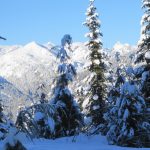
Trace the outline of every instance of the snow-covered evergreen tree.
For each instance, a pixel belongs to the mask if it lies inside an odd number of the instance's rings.
[[[105,114],[104,115],[105,123],[104,130],[103,128],[101,132],[105,135],[106,135],[109,129],[109,122],[110,118],[109,115],[111,111],[111,110],[115,105],[117,100],[120,96],[121,95],[120,92],[122,86],[125,82],[125,73],[123,68],[122,67],[118,67],[116,73],[113,73],[113,77],[111,87],[109,89],[107,97],[107,110]]]
[[[44,83],[42,83],[42,85],[41,83],[37,89],[36,88],[35,98],[39,100],[37,101],[42,104],[44,103],[48,103],[47,96],[46,92],[47,94],[46,88]]]
[[[39,104],[35,104],[32,106],[25,108],[19,112],[18,117],[17,115],[16,125],[19,130],[23,132],[28,133],[26,134],[32,138],[55,138],[55,133],[56,127],[60,122],[59,116],[55,107],[47,103],[41,103]]]
[[[46,99],[46,95],[43,91],[43,84],[42,86],[40,85],[38,89],[37,87],[37,90],[35,98],[38,99],[38,103],[36,103],[29,107],[25,108],[21,110],[20,111],[17,118],[16,125],[20,130],[26,133],[31,137],[35,137],[40,138],[38,137],[47,138],[55,138],[55,131],[56,127],[60,122],[58,113],[54,106],[48,103],[48,102]]]
[[[141,90],[145,99],[145,101],[148,109],[149,107],[150,109],[150,69],[149,71],[150,68],[146,69],[142,74],[141,83]]]
[[[58,57],[60,61],[60,65],[58,67],[58,71],[59,75],[57,79],[55,88],[54,89],[54,97],[52,101],[52,105],[53,103],[56,107],[57,111],[58,111],[61,122],[60,126],[57,126],[57,130],[56,131],[57,137],[62,136],[67,136],[74,135],[79,133],[79,130],[83,123],[82,116],[78,105],[75,100],[73,95],[68,86],[70,81],[73,81],[73,79],[76,75],[76,70],[74,66],[70,63],[69,62],[70,57],[69,56],[67,52],[67,50],[70,50],[71,42],[72,44],[72,39],[70,35],[64,35],[64,36],[61,41],[61,47],[62,45],[60,52],[58,53]]]
[[[57,117],[57,111],[55,111],[55,107],[50,105],[46,99],[46,95],[43,91],[43,86],[45,85],[43,85],[38,88],[39,92],[38,90],[39,99],[39,103],[38,105],[34,105],[35,110],[34,117],[35,124],[38,126],[39,134],[40,137],[49,138],[55,138],[55,132],[56,124],[59,123],[59,117]]]
[[[82,105],[83,105],[84,100],[86,96],[84,94],[84,89],[81,87],[79,87],[77,91],[78,100],[77,101],[82,112],[83,112],[83,108],[84,109]]]
[[[0,140],[3,140],[5,138],[8,131],[8,126],[9,128],[8,124],[8,121],[6,117],[3,112],[3,109],[2,100],[0,96]],[[6,40],[6,39],[0,36],[0,39]],[[0,89],[1,91],[1,87]]]
[[[123,146],[128,146],[139,147],[143,146],[147,147],[150,139],[149,134],[149,126],[148,120],[147,123],[143,117],[146,107],[145,102],[142,96],[141,95],[140,91],[133,80],[129,79],[131,80],[124,82],[120,89],[120,91],[119,96],[116,97],[116,101],[114,103],[111,107],[108,113],[106,113],[104,118],[108,121],[108,128],[107,137],[109,144],[115,144]]]
[[[148,128],[145,129],[147,129],[144,133],[144,130],[141,134],[141,135],[146,142],[148,142],[143,145],[146,146],[148,145],[150,148],[150,67],[148,64],[145,68],[144,72],[142,74],[141,81],[139,85],[141,91],[145,101],[146,105],[146,109],[142,116],[144,121],[149,123],[147,124],[149,125]]]
[[[136,65],[135,71],[136,81],[138,85],[141,92],[142,92],[142,97],[143,95],[146,105],[147,109],[145,111],[143,115],[143,119],[144,117],[146,122],[147,120],[150,125],[150,122],[150,86],[150,1],[148,0],[142,0],[142,7],[145,11],[141,21],[142,28],[141,29],[141,39],[140,37],[138,48],[139,46],[139,50],[137,54]],[[148,136],[149,133],[150,135],[150,131],[148,128],[147,132],[145,132],[142,134],[140,134],[144,136],[143,137]],[[149,139],[148,137],[147,139]]]
[[[17,139],[17,135],[19,132],[15,127],[11,127],[9,130],[9,134],[8,134],[6,139],[5,140],[5,144],[3,150],[27,150],[20,140],[19,139],[18,137]]]
[[[112,88],[110,90],[108,94],[108,98],[106,99],[108,99],[109,107],[113,107],[113,106],[116,102],[117,98],[120,97],[120,90],[122,86],[125,82],[125,77],[124,70],[121,68],[117,68],[116,75],[115,77],[116,81],[112,81],[115,83],[112,84]]]
[[[89,100],[88,104],[86,108],[87,110],[87,115],[86,113],[87,118],[91,118],[91,125],[97,126],[104,122],[103,115],[105,108],[105,99],[106,85],[104,84],[105,80],[104,73],[104,64],[102,60],[102,54],[101,49],[102,51],[102,45],[101,38],[102,34],[100,31],[100,22],[98,18],[99,16],[97,12],[96,14],[96,8],[94,5],[94,1],[96,0],[90,0],[90,4],[88,8],[86,14],[87,16],[86,20],[83,24],[88,27],[88,28],[90,32],[86,34],[86,38],[87,36],[89,39],[89,41],[87,43],[90,53],[89,58],[91,62],[90,66],[89,67],[89,71],[91,72],[90,83],[89,82],[90,87],[88,95]]]
[[[139,41],[139,49],[137,58],[136,62],[145,61],[147,58],[149,62],[150,60],[150,1],[148,0],[142,0],[142,7],[145,11],[145,12],[142,18],[141,23],[142,26],[141,31],[141,37]]]
[[[6,136],[8,132],[8,130],[11,124],[9,123],[11,123],[7,118],[3,112],[3,107],[1,103],[1,99],[0,101],[0,140],[3,140]]]

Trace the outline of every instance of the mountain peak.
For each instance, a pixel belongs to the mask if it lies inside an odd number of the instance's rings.
[[[31,48],[40,47],[40,44],[39,44],[34,41],[33,41],[29,43],[24,46],[24,48]]]
[[[113,49],[118,50],[120,50],[125,47],[129,47],[130,45],[126,43],[124,44],[123,44],[119,41],[114,45]]]
[[[138,48],[137,47],[133,45],[134,46],[127,44],[129,43],[124,43],[124,44],[118,41],[113,47],[112,51],[115,52],[119,52],[123,54],[131,52],[131,50],[134,51]]]

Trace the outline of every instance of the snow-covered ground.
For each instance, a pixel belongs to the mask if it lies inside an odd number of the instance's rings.
[[[74,138],[75,137],[69,137],[61,138],[54,140],[49,140],[43,139],[37,140],[33,140],[33,142],[24,140],[21,140],[24,142],[24,146],[28,149],[26,150],[150,150],[150,148],[129,148],[116,146],[112,145],[108,145],[107,141],[105,137],[99,135],[93,136],[88,137],[83,135],[81,135]],[[0,145],[0,150],[3,150],[3,142],[1,142]]]

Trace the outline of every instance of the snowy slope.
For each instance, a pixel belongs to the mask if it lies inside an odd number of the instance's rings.
[[[117,69],[115,68],[121,65],[124,65],[129,66],[134,65],[135,53],[136,55],[137,50],[137,46],[132,46],[128,44],[122,44],[119,42],[117,42],[114,46],[110,52],[110,61],[112,64],[114,69]]]
[[[22,138],[22,141],[27,149],[30,150],[149,150],[149,148],[146,149],[142,148],[129,148],[116,146],[112,145],[108,145],[105,137],[100,136],[100,135],[88,137],[83,135],[81,135],[74,138],[75,137],[69,137],[61,138],[53,140],[39,139],[41,140],[35,140],[32,142],[30,142]],[[0,149],[3,150],[3,142],[1,142],[0,145]]]
[[[9,82],[5,79],[0,76],[0,100],[2,100],[2,104],[3,104],[5,108],[4,110],[6,114],[10,115],[10,113],[14,114],[14,120],[17,114],[17,110],[19,109],[19,106],[22,106],[28,103],[27,102],[26,100],[28,99],[26,95],[25,95],[11,83]]]
[[[3,55],[10,52],[22,47],[21,45],[15,45],[13,46],[0,46],[0,55]]]
[[[132,46],[126,43],[124,44],[120,43],[122,42],[118,42],[113,46],[112,51],[113,52],[119,52],[122,54],[120,55],[125,55],[131,53],[136,52],[137,48],[137,46]]]
[[[27,93],[29,90],[33,91],[42,83],[44,83],[48,81],[53,78],[54,74],[53,68],[54,70],[55,57],[50,53],[48,49],[45,48],[34,42],[32,42],[28,44],[13,51],[9,52],[4,55],[0,55],[1,60],[0,63],[0,75],[4,77],[9,81],[11,82],[18,88],[22,91]],[[50,84],[49,81],[48,84]]]

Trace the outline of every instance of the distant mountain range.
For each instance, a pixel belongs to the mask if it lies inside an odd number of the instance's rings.
[[[45,85],[46,92],[49,96],[48,99],[49,99],[54,85],[53,82],[57,75],[57,67],[59,62],[56,56],[60,48],[59,46],[56,46],[50,42],[46,44],[39,44],[35,42],[32,42],[24,46],[20,45],[10,46],[0,46],[0,89],[1,87],[0,97],[7,108],[7,112],[12,112],[15,117],[19,108],[32,104],[34,100],[34,94],[35,94],[37,89],[41,84]],[[76,67],[78,73],[77,77],[71,86],[74,93],[80,85],[86,84],[86,79],[89,74],[85,68],[89,65],[89,58],[87,57],[89,53],[88,48],[83,44],[85,43],[73,43],[72,47],[72,51],[68,52],[70,56],[70,60]],[[131,46],[127,44],[122,44],[118,42],[114,46],[112,50],[102,50],[106,51],[109,57],[108,58],[114,66],[114,70],[117,65],[116,57],[118,54],[121,59],[121,63],[130,64],[133,58],[131,60],[131,56],[134,57],[136,50],[136,46]],[[33,100],[31,103],[30,99]]]

